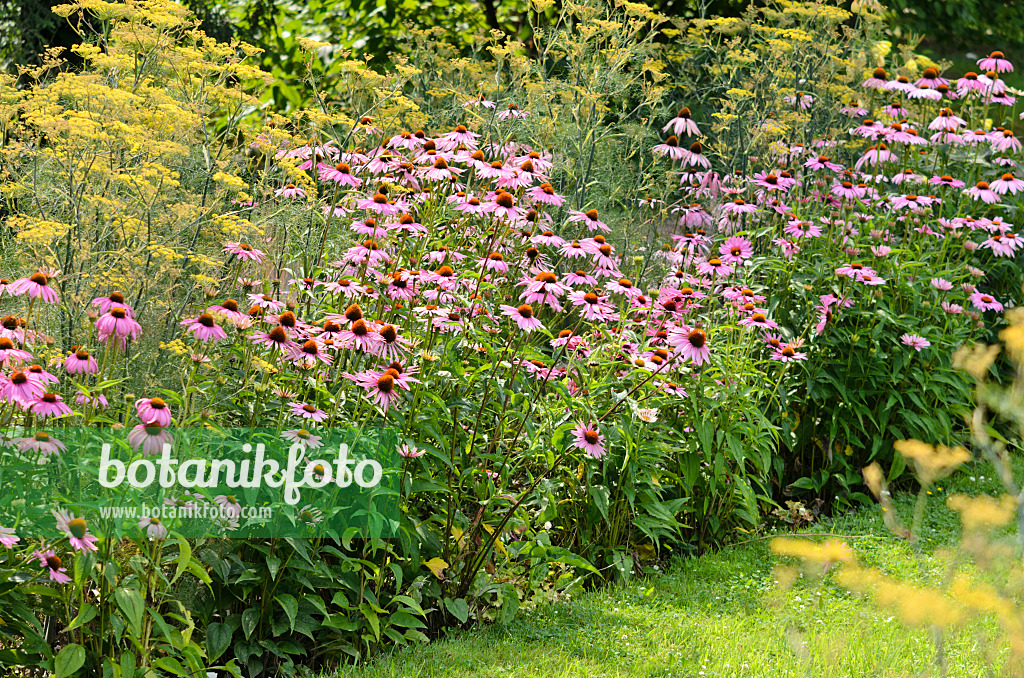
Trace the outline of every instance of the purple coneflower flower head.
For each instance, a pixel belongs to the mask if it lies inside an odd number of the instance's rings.
[[[902,344],[913,348],[919,352],[926,348],[931,346],[931,343],[923,337],[917,335],[906,333],[901,336],[901,340]]]
[[[575,448],[582,449],[587,456],[595,459],[599,459],[605,456],[606,452],[604,444],[604,437],[597,425],[592,423],[586,426],[583,422],[578,422],[576,427],[571,431],[574,437],[573,444]]]
[[[506,305],[500,305],[502,313],[508,317],[514,319],[520,330],[529,333],[543,327],[543,323],[535,317],[533,308],[528,304],[523,304],[517,307]]]
[[[198,340],[203,342],[216,341],[226,339],[227,336],[225,332],[215,321],[212,315],[208,313],[203,313],[199,317],[182,321],[181,324],[185,328],[187,333],[195,336]]]
[[[309,431],[305,429],[294,429],[281,432],[281,437],[289,442],[293,445],[298,445],[303,449],[318,449],[324,445],[322,437],[314,435]]]
[[[69,539],[70,544],[76,550],[98,552],[96,544],[97,538],[89,534],[87,525],[84,519],[76,516],[72,513],[60,510],[52,510],[52,514],[56,521],[58,531],[63,532]]]
[[[28,409],[35,415],[40,418],[61,417],[72,414],[71,408],[67,406],[59,395],[52,393],[44,393],[30,404]]]
[[[10,338],[5,336],[0,338],[0,366],[16,363],[25,363],[31,361],[33,356],[27,351],[16,348],[14,341]]]
[[[794,346],[784,344],[774,351],[772,353],[770,357],[773,360],[785,363],[799,361],[807,359],[807,354],[802,352],[798,352]]]
[[[667,132],[671,129],[673,135],[678,136],[684,134],[687,136],[700,136],[700,131],[696,124],[691,117],[691,112],[688,107],[684,107],[678,112],[676,116],[667,123],[662,129],[663,132]]]
[[[999,194],[992,190],[987,182],[983,181],[979,181],[975,186],[966,190],[964,193],[974,200],[981,200],[987,204],[992,204],[1002,202]]]
[[[57,303],[58,299],[57,293],[49,284],[51,277],[40,271],[26,278],[17,279],[7,287],[7,292],[13,296],[27,295],[30,299],[34,299],[38,298],[45,303]]]
[[[231,519],[237,519],[241,514],[241,506],[237,499],[234,495],[218,495],[214,498],[214,502],[220,506],[222,513]]]
[[[300,403],[297,402],[288,404],[288,408],[293,417],[312,420],[319,423],[327,419],[327,413],[310,404]]]
[[[147,516],[145,516],[138,521],[139,528],[143,530],[147,537],[154,539],[162,539],[166,537],[168,533],[167,528],[159,518]]]
[[[49,434],[40,431],[35,433],[32,437],[16,439],[13,442],[19,451],[25,453],[30,451],[40,454],[39,462],[44,463],[49,456],[58,455],[62,452],[66,451],[66,446],[59,440],[50,436]]]
[[[136,451],[141,451],[146,456],[159,456],[162,452],[165,445],[173,445],[173,436],[165,429],[157,425],[139,424],[130,430],[127,437],[130,446]]]
[[[252,261],[259,263],[263,261],[265,253],[245,243],[239,242],[224,242],[222,251],[227,254],[232,255],[242,261]]]
[[[988,57],[984,57],[978,60],[977,63],[980,69],[986,71],[995,71],[996,73],[1013,72],[1013,66],[1011,62],[1006,59],[1004,53],[1000,51],[994,51]]]
[[[104,343],[110,338],[117,340],[131,339],[136,340],[141,332],[141,326],[129,314],[126,308],[118,306],[112,306],[109,311],[96,320],[95,324],[99,341]]]
[[[970,302],[980,311],[984,311],[993,310],[999,312],[1003,311],[1003,305],[992,296],[976,290],[969,298]]]
[[[115,291],[106,296],[92,299],[92,305],[97,306],[100,314],[107,314],[114,306],[123,308],[130,319],[135,317],[134,309],[126,303],[124,295],[117,291]]]
[[[306,194],[304,189],[293,184],[288,184],[283,187],[276,190],[275,195],[279,197],[294,198],[300,198],[305,197]]]
[[[46,551],[35,551],[34,556],[39,562],[41,566],[48,575],[50,580],[60,584],[68,583],[72,580],[66,573],[67,569],[63,567],[62,559],[51,549]]]
[[[64,366],[67,373],[72,375],[83,374],[98,374],[98,361],[86,349],[79,349],[67,357],[64,362]]]
[[[166,402],[161,398],[157,397],[140,399],[136,401],[135,405],[139,418],[144,422],[148,424],[154,423],[161,427],[168,427],[171,423],[171,412]]]
[[[20,537],[17,536],[13,528],[7,528],[0,526],[0,545],[1,545],[8,549],[12,548],[20,541]]]

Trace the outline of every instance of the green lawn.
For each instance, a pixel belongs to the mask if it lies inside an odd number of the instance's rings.
[[[496,626],[458,634],[439,642],[382,656],[369,665],[336,674],[355,678],[464,676],[475,678],[524,676],[530,678],[612,676],[760,676],[776,678],[787,676],[932,676],[933,646],[929,632],[907,629],[893,616],[832,585],[813,585],[802,579],[790,590],[779,589],[772,572],[777,560],[768,552],[766,539],[733,546],[715,554],[677,560],[667,572],[631,584],[583,595],[570,601],[542,605],[507,626]],[[863,563],[881,567],[889,574],[925,582],[939,572],[940,562],[929,555],[916,558],[910,545],[887,534],[876,510],[865,510],[822,521],[810,531],[845,535]],[[957,516],[939,506],[951,490],[973,494],[1000,490],[981,465],[935,491],[925,533],[931,547],[954,542],[960,537]],[[988,676],[976,645],[977,627],[968,628],[946,644],[949,676]],[[909,515],[910,497],[896,497],[904,515]]]

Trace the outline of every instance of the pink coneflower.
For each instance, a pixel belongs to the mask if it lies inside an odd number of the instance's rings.
[[[963,308],[960,304],[951,303],[947,301],[943,301],[941,304],[943,311],[949,314],[953,315],[957,315],[963,313]]]
[[[996,73],[1009,72],[1013,72],[1013,66],[1011,62],[1005,59],[1005,55],[1000,51],[994,51],[987,57],[983,57],[977,61],[979,68],[984,71],[995,71]]]
[[[88,534],[87,524],[83,518],[77,517],[72,513],[53,509],[51,512],[55,519],[58,531],[62,532],[69,538],[69,542],[75,550],[98,552],[96,544],[98,540],[95,536]]]
[[[595,292],[585,292],[581,290],[572,292],[568,295],[570,302],[575,306],[579,307],[584,319],[592,321],[608,321],[617,317],[611,304]]]
[[[899,160],[899,157],[889,151],[886,145],[880,142],[877,146],[872,146],[868,148],[864,154],[855,164],[855,169],[859,171],[863,165],[868,164],[875,166],[881,163],[890,161],[895,162]]]
[[[0,337],[0,366],[15,362],[28,362],[32,360],[32,354],[26,351],[16,348],[13,340],[7,337]]]
[[[679,142],[677,137],[673,135],[668,137],[666,141],[651,148],[652,153],[657,156],[662,155],[668,156],[671,160],[677,160],[683,158],[687,151],[679,146]]]
[[[425,450],[417,449],[413,444],[404,444],[398,448],[398,455],[404,458],[417,458],[423,456],[426,452]]]
[[[238,518],[241,513],[241,506],[235,495],[217,495],[213,500],[220,508],[222,514],[233,520]]]
[[[947,291],[952,290],[953,286],[951,282],[941,278],[932,278],[930,282],[931,286],[936,289],[942,291]]]
[[[139,424],[132,428],[127,437],[129,445],[137,452],[141,450],[145,456],[160,456],[165,445],[173,445],[174,438],[168,431],[156,425]]]
[[[60,417],[72,414],[71,408],[67,406],[59,395],[51,393],[44,393],[30,404],[28,409],[39,418]]]
[[[62,560],[52,549],[45,551],[35,551],[34,556],[39,562],[41,566],[47,573],[51,581],[62,584],[71,582],[71,578],[66,573],[66,568],[62,567]]]
[[[932,199],[927,196],[921,196],[914,194],[899,195],[892,199],[891,204],[893,209],[923,210],[933,203]]]
[[[319,409],[313,405],[295,402],[288,405],[288,409],[293,416],[304,419],[309,419],[319,423],[327,419],[327,413]]]
[[[930,184],[935,185],[947,186],[953,188],[961,188],[965,186],[964,182],[956,179],[948,175],[944,175],[940,176],[933,176],[929,181]]]
[[[810,221],[804,221],[794,218],[787,223],[784,232],[794,238],[814,238],[819,237],[823,234],[821,228],[817,223]]]
[[[385,414],[393,402],[400,399],[400,393],[395,390],[396,386],[408,389],[408,384],[400,381],[400,373],[395,369],[390,367],[383,372],[369,371],[356,374],[343,374],[344,377],[350,379],[364,388],[369,396],[384,410]]]
[[[32,377],[24,371],[15,371],[9,375],[6,381],[0,381],[0,398],[22,404],[26,406],[44,393],[45,389],[42,383]]]
[[[80,392],[76,394],[75,401],[78,406],[84,406],[88,405],[100,410],[105,410],[109,405],[107,398],[102,394],[87,395],[86,393]]]
[[[931,346],[930,342],[924,338],[917,335],[906,333],[901,336],[901,340],[902,344],[913,348],[919,352],[926,348]]]
[[[599,219],[599,215],[597,209],[592,209],[585,212],[573,210],[569,210],[568,222],[578,222],[584,224],[588,230],[593,231],[599,230],[605,232],[610,232],[611,229],[603,222]]]
[[[70,374],[98,374],[98,363],[94,357],[85,349],[80,349],[67,357],[64,362],[65,370]]]
[[[144,422],[148,424],[155,424],[161,427],[166,427],[170,426],[172,417],[171,412],[166,402],[161,398],[157,397],[140,399],[136,401],[135,405],[138,416]]]
[[[633,282],[626,278],[618,278],[620,279],[610,281],[606,283],[605,288],[609,293],[614,293],[621,294],[630,299],[636,299],[643,296],[642,291],[634,286]]]
[[[814,100],[813,95],[798,92],[792,95],[787,95],[783,97],[785,103],[796,106],[804,110],[808,109],[812,104]]]
[[[835,270],[836,275],[858,279],[865,274],[874,274],[874,270],[858,262],[853,262],[853,263],[840,267]]]
[[[245,243],[232,241],[223,243],[222,251],[227,254],[235,256],[238,260],[245,261],[252,261],[259,263],[263,261],[265,253]]]
[[[57,292],[49,286],[50,277],[42,272],[37,272],[29,277],[17,279],[9,285],[7,292],[13,296],[28,295],[30,299],[40,298],[45,303],[57,303],[58,299]]]
[[[1003,305],[992,296],[978,291],[970,295],[969,300],[979,311],[984,311],[993,310],[999,312],[1003,311]]]
[[[135,318],[134,310],[126,302],[124,295],[120,292],[114,291],[107,296],[94,298],[91,305],[98,306],[99,314],[106,314],[114,307],[119,307],[124,309],[128,318]]]
[[[839,164],[832,161],[829,156],[817,156],[811,158],[804,162],[804,166],[812,170],[828,169],[837,172],[842,172],[844,168]]]
[[[362,180],[353,175],[349,164],[344,162],[339,163],[321,170],[321,179],[325,181],[332,181],[342,186],[357,187],[362,184]]]
[[[144,530],[147,537],[154,539],[162,539],[166,537],[168,533],[166,526],[162,523],[160,519],[155,517],[145,516],[138,521],[139,528]]]
[[[681,354],[685,360],[692,361],[695,367],[710,362],[710,350],[707,344],[707,336],[703,329],[697,328],[688,329],[684,327],[681,331],[671,334],[668,340],[670,344],[680,349]]]
[[[293,184],[287,184],[287,185],[275,191],[275,195],[279,197],[294,198],[301,198],[307,196],[304,189]]]
[[[949,82],[948,79],[941,77],[937,68],[933,67],[928,67],[923,70],[921,76],[914,84],[917,87],[926,87],[934,89],[941,85],[948,86]]]
[[[807,359],[807,353],[797,352],[793,345],[784,345],[773,351],[770,357],[773,360],[785,363],[790,362],[805,360]]]
[[[364,352],[373,354],[377,353],[380,340],[380,335],[369,326],[364,319],[360,318],[351,323],[350,329],[341,331],[338,335],[339,340],[342,346]]]
[[[499,192],[494,196],[493,201],[485,204],[488,213],[492,213],[503,219],[514,220],[520,217],[524,213],[522,209],[514,206],[514,198],[512,194],[505,192]]]
[[[575,448],[582,449],[587,456],[595,459],[599,459],[605,456],[606,452],[604,445],[604,438],[596,424],[584,425],[583,422],[578,422],[576,427],[572,431],[574,438],[573,445]]]
[[[283,352],[289,352],[298,346],[297,344],[289,338],[288,332],[283,326],[278,326],[267,332],[258,331],[253,333],[252,340],[253,343],[269,349],[277,349]]]
[[[322,343],[314,339],[307,339],[300,345],[296,345],[291,351],[291,356],[295,364],[309,366],[315,364],[318,360],[326,365],[331,365],[334,360],[333,356],[328,354],[326,346]]]
[[[981,200],[988,204],[992,204],[1001,202],[1001,198],[995,191],[991,189],[989,184],[984,181],[979,181],[975,186],[966,190],[965,193],[974,200]]]
[[[705,169],[710,169],[711,165],[710,160],[703,153],[703,144],[699,141],[695,141],[691,145],[683,158],[683,164],[691,168],[698,167]]]
[[[529,116],[529,112],[521,110],[515,102],[510,102],[505,110],[503,110],[495,114],[496,118],[501,120],[516,119],[522,119]]]
[[[727,202],[722,205],[722,210],[727,213],[738,214],[745,214],[757,212],[759,211],[756,205],[748,203],[742,199],[737,199]]]
[[[662,128],[662,132],[667,132],[671,129],[673,135],[678,136],[684,134],[688,136],[700,136],[700,131],[696,124],[691,118],[691,112],[688,107],[684,107],[677,113],[676,117],[672,119]]]
[[[262,309],[270,311],[272,313],[276,313],[285,308],[285,302],[277,300],[270,296],[265,294],[251,294],[247,296],[250,304],[257,306]]]
[[[766,313],[763,309],[756,309],[748,316],[743,318],[738,321],[739,325],[765,329],[777,329],[779,324],[767,318]]]
[[[734,269],[719,258],[715,257],[711,257],[698,263],[697,268],[697,272],[701,275],[706,275],[714,277],[725,277],[731,274]]]
[[[560,206],[564,203],[565,197],[556,193],[550,183],[544,182],[539,185],[534,187],[527,191],[526,196],[534,202],[549,205]]]
[[[727,239],[719,248],[720,257],[721,261],[727,264],[731,264],[740,263],[752,256],[753,251],[751,242],[745,237],[734,236]]]
[[[862,83],[862,87],[880,90],[886,89],[888,84],[888,78],[886,72],[883,68],[875,68],[873,71],[871,76]]]
[[[500,273],[508,273],[509,267],[503,256],[500,252],[492,252],[486,257],[477,261],[478,265],[489,271],[494,271]]]
[[[66,451],[66,446],[59,440],[44,432],[37,432],[32,437],[15,439],[12,441],[20,452],[25,453],[30,451],[41,454],[40,461],[43,461],[50,456],[57,455]]]
[[[520,330],[528,333],[543,327],[543,323],[535,317],[533,308],[528,304],[523,304],[517,307],[506,305],[500,305],[503,314],[515,320]]]
[[[281,433],[281,437],[288,441],[293,445],[298,445],[304,449],[318,449],[324,445],[322,437],[314,435],[305,429],[297,429],[295,430],[286,430]]]
[[[205,342],[222,340],[227,338],[225,331],[216,323],[212,315],[208,313],[203,313],[199,317],[183,321],[179,324],[186,328],[186,332],[193,335],[200,341]]]
[[[13,528],[7,528],[0,526],[0,545],[1,545],[8,549],[12,548],[20,541],[20,537],[16,535]]]
[[[128,338],[136,340],[142,331],[141,325],[129,316],[128,311],[124,307],[114,306],[108,312],[97,319],[95,325],[99,341],[105,343],[107,339],[112,337],[117,340],[124,340]]]
[[[1019,191],[1024,191],[1024,180],[1017,179],[1012,173],[1004,173],[1001,177],[991,182],[990,187],[996,194],[1004,195],[1008,192],[1015,195]]]

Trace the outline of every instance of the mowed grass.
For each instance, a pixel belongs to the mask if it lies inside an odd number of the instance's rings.
[[[333,675],[357,678],[412,677],[533,678],[616,676],[849,677],[936,675],[934,643],[930,631],[906,628],[889,610],[882,610],[826,581],[823,585],[803,578],[787,589],[777,585],[774,568],[780,561],[769,553],[767,539],[757,539],[697,558],[679,558],[665,573],[580,596],[572,600],[542,605],[507,624],[458,633],[429,645],[389,653],[364,666],[345,670]],[[922,583],[938,581],[943,563],[928,552],[959,541],[959,518],[940,506],[950,492],[999,494],[999,485],[981,465],[934,489],[925,530],[925,555],[915,554],[912,545],[887,533],[876,507],[825,520],[805,532],[840,535],[853,547],[862,563],[882,568],[889,575]],[[988,624],[973,624],[945,642],[947,676],[1001,675],[998,665],[990,675],[978,637],[993,630]],[[908,521],[913,497],[898,496],[897,504]]]

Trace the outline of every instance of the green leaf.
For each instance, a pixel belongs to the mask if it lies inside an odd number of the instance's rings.
[[[143,616],[145,611],[145,604],[141,593],[138,589],[119,588],[114,593],[114,597],[119,607],[125,615],[135,634],[140,636],[141,632]]]
[[[269,574],[272,581],[275,580],[281,564],[281,559],[274,556],[269,556],[266,558],[266,562]]]
[[[289,620],[290,630],[294,632],[295,628],[295,620],[298,609],[298,602],[295,597],[289,594],[283,594],[274,598],[281,606]]]
[[[163,657],[153,662],[153,666],[173,674],[181,676],[190,676],[190,673],[182,666],[178,660],[171,657]]]
[[[80,610],[78,614],[75,618],[64,631],[65,633],[71,630],[79,627],[95,618],[97,614],[96,608],[90,604],[86,603]]]
[[[188,567],[192,560],[192,550],[190,546],[184,538],[176,538],[179,549],[179,554],[177,560],[177,568],[174,576],[171,581],[172,585],[184,572],[188,571]]]
[[[359,605],[359,609],[364,615],[370,625],[376,640],[380,641],[380,621],[377,613],[369,604],[364,602]]]
[[[260,619],[260,611],[256,608],[249,608],[242,613],[242,628],[247,640],[249,640]]]
[[[467,601],[465,599],[461,598],[453,600],[446,597],[443,602],[445,607],[450,614],[464,624],[468,620],[469,614],[469,609]]]
[[[232,637],[232,632],[231,627],[223,623],[215,622],[208,625],[206,632],[206,650],[209,661],[213,662],[219,658],[227,649],[230,645]]]
[[[67,678],[71,676],[76,672],[84,665],[86,657],[85,648],[78,644],[69,644],[62,648],[55,658],[54,663],[54,678]]]

